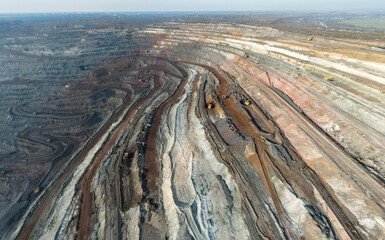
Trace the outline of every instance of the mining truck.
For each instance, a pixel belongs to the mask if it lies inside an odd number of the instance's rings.
[[[214,106],[214,103],[210,102],[209,104],[208,102],[207,108],[210,109],[214,108],[215,104]]]
[[[331,76],[326,76],[325,75],[324,80],[329,81],[334,81],[334,78]]]
[[[251,103],[248,99],[244,99],[243,98],[242,103],[247,106],[251,104]]]

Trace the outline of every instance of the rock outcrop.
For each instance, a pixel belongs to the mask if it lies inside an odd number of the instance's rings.
[[[308,42],[303,36],[270,28],[237,24],[185,23],[164,22],[123,29],[99,28],[75,30],[80,36],[103,35],[109,44],[83,40],[81,45],[67,49],[52,50],[29,46],[27,56],[35,61],[52,57],[52,61],[30,68],[19,60],[2,64],[8,69],[8,79],[1,77],[9,92],[15,82],[25,85],[29,81],[42,84],[50,76],[44,68],[56,69],[52,75],[64,77],[54,89],[56,98],[44,101],[37,95],[34,100],[6,108],[10,118],[28,117],[39,122],[53,120],[40,128],[33,124],[17,133],[18,150],[11,157],[15,160],[45,158],[30,174],[35,183],[19,177],[15,179],[24,192],[13,192],[8,199],[1,200],[11,205],[0,216],[7,223],[1,230],[3,239],[315,239],[384,239],[385,233],[385,153],[385,52],[372,49],[367,41],[318,38]],[[1,51],[20,56],[24,44],[3,44]],[[23,67],[32,79],[10,79],[12,72]],[[12,166],[9,161],[2,186],[9,187]],[[19,212],[14,209],[24,194],[29,197]],[[78,71],[66,64],[69,57],[77,61]],[[31,197],[33,186],[41,184],[42,191]],[[17,221],[6,215],[7,211],[18,212]],[[78,80],[64,81],[65,76],[73,74]],[[85,63],[97,55],[93,64]],[[122,36],[129,37],[129,43]]]

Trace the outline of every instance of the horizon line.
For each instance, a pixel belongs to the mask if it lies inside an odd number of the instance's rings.
[[[53,11],[31,12],[0,12],[0,15],[4,15],[9,14],[9,15],[16,14],[88,14],[103,13],[114,14],[137,13],[141,14],[150,13],[261,13],[288,12],[311,13],[334,13],[338,12],[343,13],[349,13],[353,12],[366,13],[368,12],[373,13],[385,13],[385,8],[381,9],[375,8],[369,8],[365,9],[338,9],[334,10],[330,9],[331,10],[321,9],[300,9],[294,10],[296,9],[288,10],[145,10],[123,11],[63,11]]]

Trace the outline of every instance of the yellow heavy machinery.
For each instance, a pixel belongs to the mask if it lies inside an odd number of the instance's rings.
[[[207,108],[210,109],[214,108],[215,106],[216,105],[212,102],[210,102],[209,104],[208,102]]]
[[[329,81],[334,81],[334,78],[331,76],[326,76],[325,75],[324,80],[331,82]]]
[[[251,104],[251,103],[248,99],[244,99],[243,101],[242,99],[242,103],[247,106]]]
[[[311,41],[315,38],[313,37],[309,37],[308,36],[307,41]]]
[[[38,187],[37,186],[34,190],[35,195],[36,194],[40,192],[40,188]]]

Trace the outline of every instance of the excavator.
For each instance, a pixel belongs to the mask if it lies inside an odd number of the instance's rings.
[[[334,78],[331,76],[325,76],[324,79],[325,80],[329,82],[334,81]]]
[[[208,102],[207,108],[210,109],[214,108],[215,106],[216,105],[212,102],[210,102],[209,104]]]
[[[244,99],[240,102],[247,106],[248,106],[252,103],[247,99]]]

